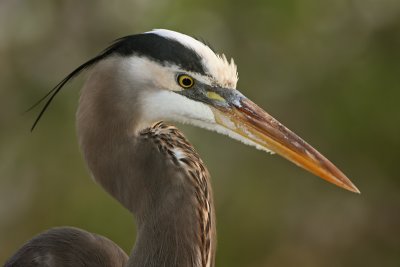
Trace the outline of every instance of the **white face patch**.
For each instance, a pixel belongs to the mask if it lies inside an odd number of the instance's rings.
[[[182,71],[180,69],[178,66],[171,65],[169,66],[165,66],[158,63],[145,57],[139,57],[135,56],[123,59],[122,71],[128,72],[123,77],[127,77],[129,84],[135,84],[136,89],[157,89],[164,90],[179,91],[183,89],[177,84],[176,79],[176,74]]]
[[[214,115],[210,107],[203,103],[191,100],[174,92],[168,91],[145,91],[143,94],[143,98],[141,102],[142,116],[142,120],[145,125],[149,125],[153,122],[160,120],[168,120],[197,126],[201,126],[202,123],[215,124],[215,120]]]
[[[202,64],[219,85],[223,87],[235,89],[238,80],[237,67],[232,58],[229,62],[224,54],[220,55],[214,53],[208,46],[197,40],[187,35],[173,31],[169,30],[161,29],[156,29],[148,33],[156,34],[165,38],[171,39],[179,42],[183,45],[191,49],[197,53],[202,60]]]

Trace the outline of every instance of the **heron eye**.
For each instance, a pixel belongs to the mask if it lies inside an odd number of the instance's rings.
[[[188,89],[192,87],[193,87],[194,83],[194,79],[188,75],[182,74],[183,75],[179,75],[177,79],[179,85],[183,88]]]

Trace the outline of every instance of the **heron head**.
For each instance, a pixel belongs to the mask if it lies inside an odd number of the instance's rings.
[[[220,55],[216,53],[208,46],[202,42],[186,35],[177,32],[166,30],[154,30],[141,34],[129,36],[120,39],[98,56],[80,67],[72,73],[57,86],[51,96],[50,101],[66,82],[84,69],[93,65],[98,65],[109,60],[109,67],[114,69],[114,79],[119,81],[112,84],[114,88],[123,98],[127,99],[126,104],[135,104],[135,109],[140,115],[140,124],[144,127],[156,121],[165,120],[187,123],[221,133],[262,150],[276,153],[318,176],[338,186],[354,192],[360,192],[345,175],[327,159],[316,150],[258,106],[236,89],[238,78],[236,66],[232,60],[228,61],[225,55]],[[135,103],[130,103],[130,99],[135,99]]]
[[[299,137],[246,97],[235,88],[238,80],[236,64],[232,60],[228,61],[224,55],[218,55],[202,42],[183,34],[167,30],[155,30],[146,34],[157,40],[154,50],[142,57],[135,56],[130,59],[131,68],[130,72],[132,81],[140,81],[144,93],[140,103],[142,107],[142,119],[149,123],[160,120],[170,120],[194,125],[221,133],[262,150],[276,153],[324,179],[339,186],[354,192],[359,191],[344,174],[322,155]]]

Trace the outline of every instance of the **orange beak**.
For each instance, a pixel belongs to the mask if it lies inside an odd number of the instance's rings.
[[[212,109],[218,124],[238,134],[245,139],[267,150],[273,151],[297,165],[331,183],[348,190],[356,193],[360,193],[356,186],[332,163],[315,149],[254,103],[243,96],[233,104],[230,100],[229,106],[214,106]]]

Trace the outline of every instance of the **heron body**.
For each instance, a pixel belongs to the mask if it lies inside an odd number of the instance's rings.
[[[128,261],[128,257],[125,252],[109,239],[96,234],[90,233],[80,229],[71,227],[57,227],[40,234],[32,239],[18,250],[13,257],[6,262],[5,266],[24,267],[47,267],[60,266],[67,267],[85,266],[90,267],[94,266],[115,267],[124,267]]]
[[[296,164],[333,183],[349,190],[357,192],[356,187],[335,166],[309,145],[236,90],[237,76],[236,65],[223,55],[218,55],[203,43],[186,35],[166,30],[155,30],[150,32],[121,38],[99,55],[79,67],[69,75],[47,95],[49,99],[38,118],[39,119],[59,90],[70,80],[83,70],[91,68],[91,72],[82,90],[77,115],[77,128],[80,146],[89,170],[95,180],[135,216],[137,223],[137,235],[135,244],[126,266],[179,266],[212,267],[215,262],[216,234],[215,212],[209,174],[198,154],[179,130],[163,121],[172,121],[190,124],[218,132],[265,151],[274,151]],[[24,254],[22,249],[12,257],[14,263],[19,259],[29,259],[30,254]],[[45,242],[48,235],[43,234],[38,237]],[[57,230],[67,235],[67,231]]]

